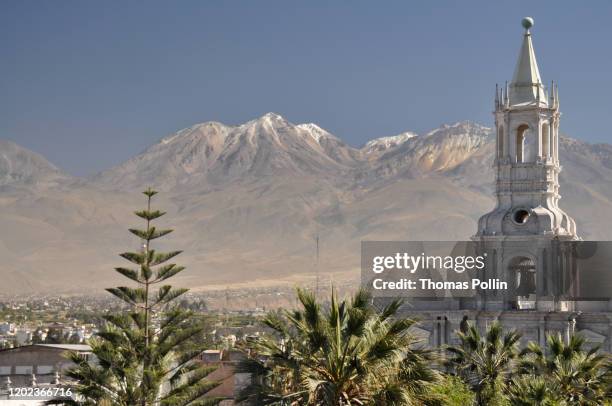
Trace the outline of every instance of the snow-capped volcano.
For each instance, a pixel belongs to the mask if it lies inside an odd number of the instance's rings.
[[[355,152],[339,139],[315,124],[293,124],[276,113],[269,113],[240,125],[227,125],[217,122],[209,122],[198,124],[165,137],[158,143],[123,164],[97,176],[96,180],[107,184],[129,186],[152,184],[164,187],[196,182],[207,182],[216,183],[251,177],[262,177],[276,175],[338,173],[355,165]]]
[[[327,180],[339,179],[346,180],[348,174],[356,171],[362,178],[364,173],[387,177],[394,174],[409,171],[449,170],[466,159],[473,150],[481,145],[490,132],[488,128],[467,122],[458,123],[441,127],[421,136],[409,131],[393,136],[374,139],[360,149],[349,146],[340,139],[314,123],[293,124],[277,113],[268,113],[258,118],[239,125],[228,125],[214,121],[198,124],[169,135],[140,154],[120,165],[96,176],[94,180],[112,187],[130,188],[148,184],[164,189],[182,185],[203,185],[222,184],[236,180],[263,179],[272,176],[317,176],[324,174]]]

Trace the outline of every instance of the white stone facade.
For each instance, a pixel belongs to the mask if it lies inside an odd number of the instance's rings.
[[[611,300],[583,301],[575,294],[576,275],[567,251],[568,241],[580,241],[575,221],[560,208],[559,174],[562,168],[559,158],[559,96],[557,86],[553,84],[547,90],[542,83],[528,26],[524,34],[523,42],[511,84],[496,88],[494,107],[497,141],[494,164],[496,171],[496,207],[479,219],[477,232],[472,238],[488,256],[485,278],[498,278],[511,284],[509,291],[485,292],[474,298],[450,299],[435,301],[411,300],[404,308],[404,315],[415,317],[421,321],[418,333],[434,347],[457,342],[456,333],[462,321],[471,321],[484,330],[492,321],[500,321],[506,329],[515,328],[523,334],[523,342],[534,341],[544,345],[546,334],[561,333],[565,336],[579,332],[593,345],[601,345],[603,349],[612,352],[612,304]]]

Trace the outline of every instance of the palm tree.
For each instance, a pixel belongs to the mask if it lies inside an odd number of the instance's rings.
[[[237,372],[251,373],[252,383],[239,394],[239,399],[251,404],[262,405],[390,405],[434,404],[441,400],[428,390],[439,378],[439,374],[429,366],[433,361],[432,352],[415,348],[416,340],[408,331],[413,324],[414,320],[394,318],[402,303],[396,300],[379,312],[370,305],[370,295],[364,291],[359,291],[349,300],[339,301],[334,291],[331,296],[330,305],[323,308],[311,293],[298,289],[297,293],[301,309],[292,312],[270,313],[263,322],[275,332],[273,336],[263,338],[251,345],[251,356],[239,364]]]
[[[474,325],[470,324],[465,332],[457,332],[461,345],[447,347],[447,350],[451,355],[447,363],[451,370],[465,381],[475,393],[475,402],[479,405],[493,405],[500,401],[507,386],[507,382],[511,374],[513,364],[519,355],[518,345],[521,335],[515,331],[511,331],[504,334],[501,324],[496,322],[490,326],[483,337]]]
[[[599,347],[584,349],[585,339],[579,335],[572,335],[566,344],[560,334],[547,336],[546,352],[542,350],[538,344],[531,342],[523,352],[525,358],[518,364],[518,373],[525,375],[542,377],[551,392],[557,394],[561,401],[569,405],[600,405],[612,398],[612,367],[610,356],[599,352]]]
[[[528,375],[513,378],[512,382],[508,387],[508,400],[510,405],[515,406],[556,406],[561,404],[561,400],[555,387],[551,385],[543,378],[539,376]]]

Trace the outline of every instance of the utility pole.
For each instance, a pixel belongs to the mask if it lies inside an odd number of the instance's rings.
[[[229,287],[226,286],[225,293],[225,309],[226,323],[225,321],[226,327],[229,323]]]
[[[315,289],[315,299],[318,298],[319,290],[319,240],[319,236],[318,231],[315,238],[316,248],[316,255],[315,270],[316,274]]]

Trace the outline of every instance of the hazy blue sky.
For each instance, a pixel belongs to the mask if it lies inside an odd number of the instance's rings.
[[[535,18],[534,41],[543,81],[559,81],[563,132],[594,142],[611,142],[612,90],[612,3],[608,1],[570,2],[548,1],[476,2],[270,1],[1,1],[0,5],[0,138],[7,138],[40,153],[71,174],[87,175],[124,161],[170,132],[211,119],[235,125],[274,110],[293,122],[316,122],[356,147],[377,136],[391,135],[407,130],[422,132],[443,124],[465,119],[490,124],[495,82],[510,80],[521,41],[521,17],[531,15]]]

